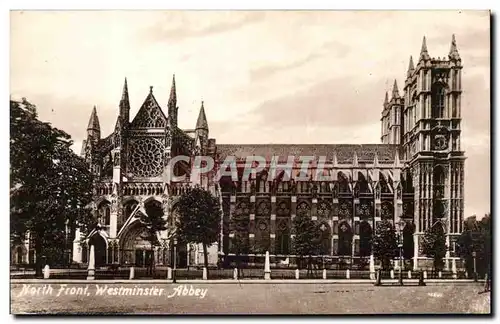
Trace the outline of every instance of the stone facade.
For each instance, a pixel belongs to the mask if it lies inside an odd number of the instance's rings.
[[[170,159],[180,155],[202,155],[214,157],[216,170],[228,155],[236,157],[239,181],[223,178],[216,184],[210,175],[201,177],[199,181],[222,201],[223,223],[220,239],[210,250],[210,262],[216,264],[218,257],[232,254],[231,239],[234,235],[230,220],[235,215],[249,218],[248,233],[252,256],[268,252],[276,259],[290,257],[293,236],[292,219],[299,214],[310,215],[322,231],[322,244],[328,257],[351,261],[371,255],[370,239],[378,222],[388,220],[394,224],[404,222],[402,233],[405,259],[420,260],[419,237],[430,226],[442,226],[450,246],[447,259],[453,258],[453,241],[462,230],[463,210],[464,152],[460,149],[461,119],[461,63],[454,37],[447,60],[429,57],[424,37],[421,53],[416,67],[411,57],[406,79],[401,96],[395,81],[390,101],[387,92],[383,106],[381,122],[382,129],[381,144],[296,145],[292,144],[252,145],[217,144],[215,139],[209,137],[209,129],[203,103],[194,130],[179,129],[177,125],[178,110],[174,76],[166,115],[154,97],[152,88],[136,116],[130,121],[130,107],[126,79],[124,85],[115,131],[102,139],[96,108],[92,112],[82,153],[96,176],[94,210],[99,216],[101,228],[84,238],[77,232],[74,244],[73,260],[86,263],[89,243],[97,246],[99,263],[144,264],[152,260],[158,264],[172,264],[172,245],[168,232],[160,234],[161,246],[152,254],[146,243],[140,239],[141,227],[134,215],[148,204],[161,205],[168,220],[175,219],[175,200],[193,183],[172,181],[165,171]],[[267,181],[267,170],[252,174],[247,182],[240,179],[246,156],[264,156],[269,162],[272,156],[279,156],[282,164],[290,156],[326,157],[324,164],[326,172],[332,177],[332,181]],[[178,267],[202,262],[201,251],[196,245],[177,246]],[[180,162],[174,172],[179,175],[189,173],[190,165]],[[306,176],[312,176],[319,161],[314,161]],[[300,167],[297,163],[292,172],[298,175]]]

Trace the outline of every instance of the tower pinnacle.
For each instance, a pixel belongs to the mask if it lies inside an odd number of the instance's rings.
[[[401,97],[399,95],[397,83],[396,79],[395,78],[392,92],[392,98],[397,98]]]
[[[427,49],[426,41],[426,37],[424,36],[423,38],[421,50],[420,56],[420,60],[426,60],[430,59],[430,56]]]
[[[457,48],[456,41],[454,33],[452,36],[452,40],[450,48],[449,57],[452,60],[459,60],[460,58],[460,56]]]
[[[196,125],[196,129],[201,129],[208,130],[208,124],[205,112],[204,105],[204,101],[202,101],[202,102],[199,114]]]

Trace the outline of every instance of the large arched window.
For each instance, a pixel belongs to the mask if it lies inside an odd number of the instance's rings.
[[[290,231],[287,220],[283,219],[279,223],[277,227],[275,243],[275,253],[278,254],[286,255],[290,253]]]
[[[351,227],[350,226],[347,222],[341,222],[338,227],[339,236],[338,249],[338,255],[345,256],[351,256],[352,254],[352,236],[353,236]]]
[[[369,256],[371,253],[372,229],[369,223],[363,220],[360,224],[360,247],[359,252],[360,256]]]
[[[106,226],[110,225],[110,210],[111,204],[107,201],[103,201],[99,204],[98,208],[98,212],[99,218],[98,220],[101,225]]]
[[[330,226],[326,223],[322,223],[319,225],[320,235],[320,254],[323,255],[330,255],[331,249],[331,231]]]
[[[432,87],[432,103],[431,101],[432,107],[432,118],[444,118],[445,116],[445,86],[439,83],[435,83]]]

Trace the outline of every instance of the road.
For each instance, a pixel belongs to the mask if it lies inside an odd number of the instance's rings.
[[[490,313],[490,293],[478,294],[482,287],[478,284],[458,284],[418,286],[407,287],[391,286],[376,287],[369,284],[251,284],[171,284],[145,283],[109,284],[102,283],[78,284],[60,284],[56,282],[50,284],[50,288],[45,284],[11,284],[11,312],[15,314],[36,313],[73,313],[100,314],[104,313],[123,314],[304,314],[380,314],[403,313],[407,314],[464,313]]]

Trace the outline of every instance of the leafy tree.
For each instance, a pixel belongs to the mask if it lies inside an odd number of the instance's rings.
[[[23,99],[22,103],[10,100],[10,171],[11,237],[25,237],[28,231],[33,242],[36,255],[36,274],[41,276],[42,258],[49,250],[57,250],[52,255],[63,255],[64,245],[61,245],[62,235],[66,230],[66,224],[73,231],[77,222],[84,222],[91,216],[89,205],[92,199],[92,176],[86,163],[71,150],[72,141],[69,135],[63,131],[52,127],[49,123],[43,122],[37,119],[36,107]]]
[[[231,239],[232,251],[230,251],[236,255],[236,260],[237,264],[238,272],[241,273],[242,254],[248,254],[250,249],[248,236],[249,228],[249,216],[242,214],[236,214],[231,218],[231,223],[234,235],[235,236]]]
[[[141,223],[145,229],[141,237],[150,243],[152,254],[152,258],[148,265],[149,270],[152,274],[154,265],[154,247],[160,244],[158,237],[159,233],[163,231],[167,230],[167,222],[164,216],[163,208],[160,204],[156,202],[149,203],[145,205],[145,210],[141,212],[141,215],[139,219]]]
[[[382,263],[382,268],[385,270],[389,270],[390,266],[390,261],[397,256],[397,240],[395,230],[391,223],[385,220],[378,223],[374,234],[372,243],[373,245],[373,253],[375,258],[379,259]]]
[[[491,219],[488,213],[484,218],[479,221],[476,220],[475,216],[467,218],[464,222],[464,230],[459,237],[457,241],[457,254],[465,261],[465,265],[468,273],[472,274],[474,271],[474,260],[473,253],[476,252],[476,271],[480,274],[489,270],[489,266],[491,262]]]
[[[422,252],[425,256],[433,259],[434,265],[435,270],[442,270],[444,265],[443,260],[446,254],[447,248],[446,243],[446,239],[443,228],[439,223],[433,226],[425,231],[421,241]]]
[[[312,219],[308,215],[304,214],[297,214],[293,221],[293,226],[295,233],[295,237],[292,243],[292,247],[294,254],[299,255],[299,267],[302,267],[303,258],[307,256],[308,260],[307,267],[308,265],[308,276],[311,269],[311,256],[319,254],[320,250],[320,243],[321,233],[319,229]]]
[[[177,206],[179,217],[176,221],[177,235],[179,240],[198,244],[202,244],[204,256],[204,264],[208,272],[208,247],[218,240],[220,233],[221,219],[222,215],[220,203],[218,199],[208,191],[199,187],[195,187],[183,194],[178,201]]]

